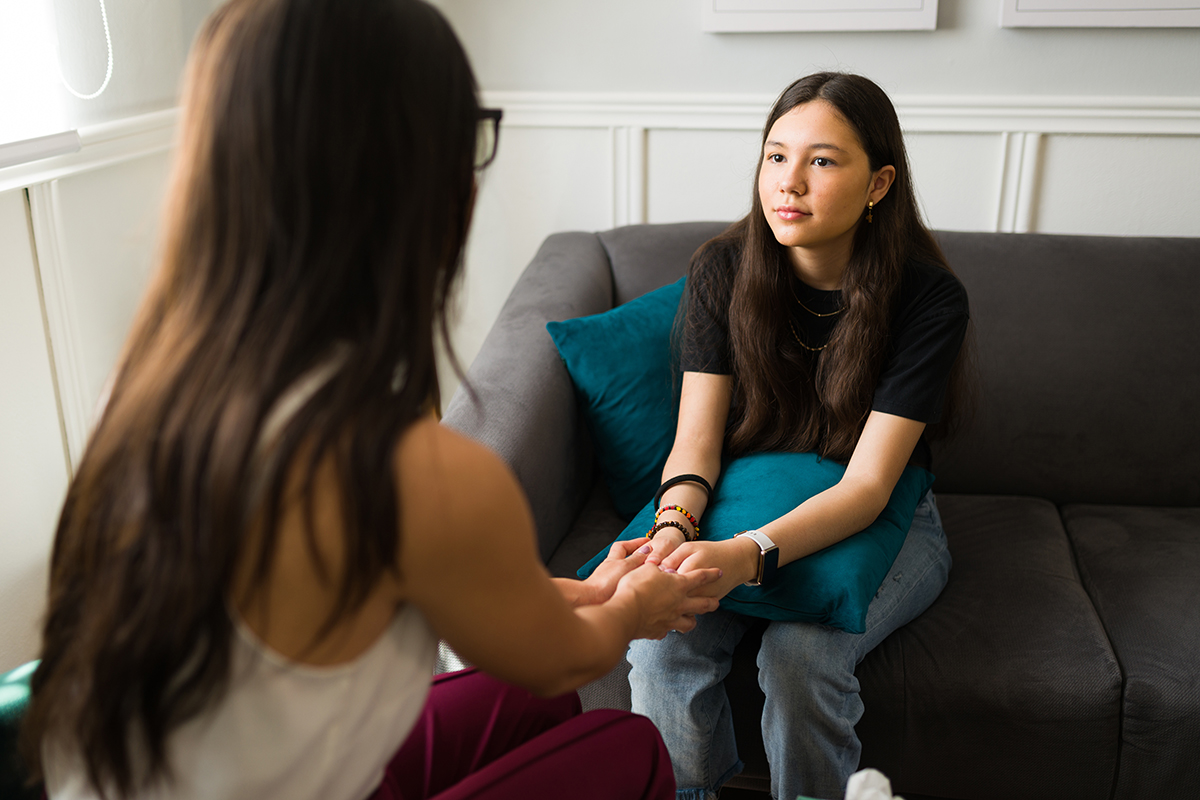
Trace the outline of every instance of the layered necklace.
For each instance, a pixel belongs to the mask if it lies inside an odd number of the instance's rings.
[[[824,318],[835,316],[845,311],[845,305],[831,312],[821,313],[813,310],[804,304],[796,294],[794,286],[789,279],[788,284],[790,289],[797,304],[805,311],[815,317]],[[818,352],[828,348],[828,343],[819,347],[813,347],[804,342],[799,336],[789,316],[788,321],[789,328],[794,338],[801,347],[811,352]]]

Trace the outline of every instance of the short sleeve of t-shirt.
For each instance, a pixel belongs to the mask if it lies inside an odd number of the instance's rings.
[[[888,350],[872,400],[872,410],[932,424],[941,420],[950,371],[962,346],[970,316],[966,291],[953,274],[939,267],[910,261],[907,265],[895,301]],[[737,254],[731,247],[713,247],[694,267],[688,281],[687,298],[688,305],[681,342],[681,370],[731,375],[732,365],[729,340],[728,307]]]
[[[736,254],[731,248],[712,244],[693,267],[687,281],[686,312],[680,348],[680,363],[682,371],[731,375],[731,360],[729,338],[728,310],[733,273],[736,267]]]
[[[969,320],[969,308],[965,289],[953,274],[937,266],[908,262],[896,300],[889,349],[872,401],[872,410],[932,424],[941,420],[950,371],[962,346]]]

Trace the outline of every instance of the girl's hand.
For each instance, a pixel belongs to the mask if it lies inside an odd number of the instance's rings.
[[[692,570],[686,574],[663,571],[653,564],[644,564],[630,572],[619,581],[613,600],[631,599],[638,608],[639,625],[635,638],[661,639],[672,630],[687,632],[696,626],[695,615],[715,610],[719,600],[709,595],[709,587],[722,578],[718,568]]]
[[[676,548],[685,543],[687,538],[684,532],[674,527],[669,526],[660,529],[650,541],[651,551],[647,558],[650,563],[660,563],[670,555]],[[672,521],[677,522],[681,525],[690,533],[694,530],[692,524],[679,512],[672,510],[668,510],[658,517],[658,522]]]
[[[700,593],[718,600],[738,585],[755,579],[758,572],[759,547],[753,540],[743,536],[722,541],[701,541],[686,543],[679,546],[659,565],[661,569],[687,575],[698,570],[719,569],[724,573],[719,579],[703,586]]]

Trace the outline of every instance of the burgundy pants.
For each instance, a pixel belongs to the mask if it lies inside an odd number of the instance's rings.
[[[561,798],[607,800],[671,800],[676,788],[670,758],[656,727],[644,717],[617,710],[596,710],[583,714],[575,692],[545,701],[473,669],[436,676],[426,705],[411,734],[386,768],[382,784],[370,800],[433,800]]]

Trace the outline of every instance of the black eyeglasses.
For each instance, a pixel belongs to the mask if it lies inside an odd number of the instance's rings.
[[[477,128],[475,158],[475,170],[481,170],[488,166],[495,158],[497,149],[500,123],[504,112],[500,109],[493,109],[483,108],[479,110]]]

